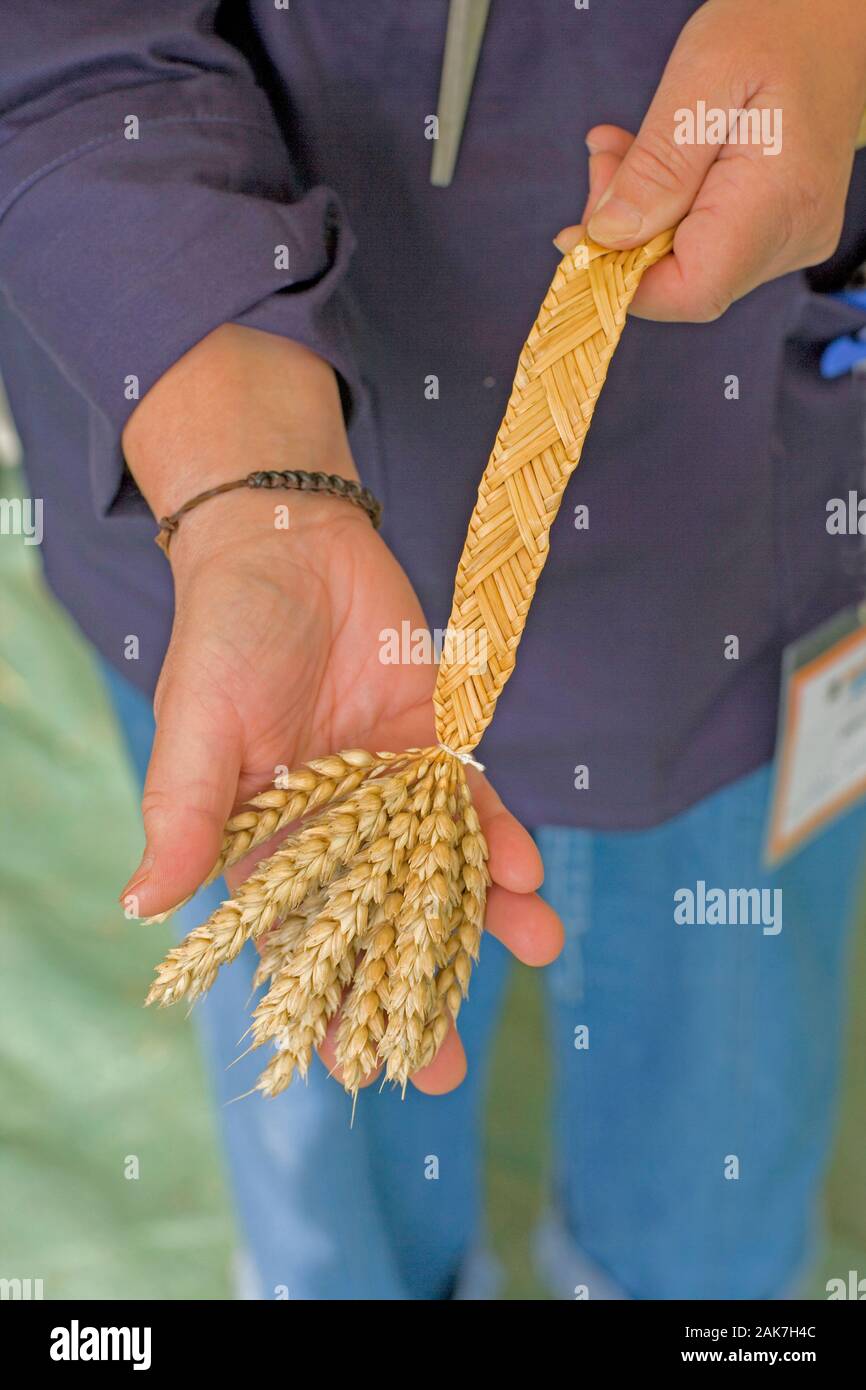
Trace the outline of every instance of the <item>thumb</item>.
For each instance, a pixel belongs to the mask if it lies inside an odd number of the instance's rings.
[[[201,675],[194,683],[175,668],[158,694],[156,733],[142,800],[146,845],[142,860],[120,897],[128,915],[139,917],[165,912],[193,893],[212,869],[221,848],[223,828],[236,798],[242,751],[241,725],[231,703],[217,694],[201,695]]]
[[[687,25],[673,51],[649,109],[637,135],[594,210],[587,229],[590,236],[603,245],[619,248],[635,246],[678,224],[686,216],[708,170],[719,154],[720,144],[694,143],[694,124],[686,114],[713,107],[726,111],[744,104],[732,91],[730,81],[719,76],[717,56],[701,25],[693,32]],[[611,127],[599,127],[587,134],[589,147],[606,148]]]

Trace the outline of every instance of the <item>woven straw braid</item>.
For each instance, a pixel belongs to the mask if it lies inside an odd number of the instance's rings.
[[[642,247],[623,252],[611,251],[585,239],[561,261],[520,357],[508,406],[482,479],[457,573],[448,634],[434,694],[437,738],[454,752],[471,752],[492,718],[498,696],[511,674],[533,594],[549,549],[549,530],[557,514],[567,480],[578,463],[593,411],[625,322],[627,310],[645,270],[669,252],[674,234],[669,230]]]

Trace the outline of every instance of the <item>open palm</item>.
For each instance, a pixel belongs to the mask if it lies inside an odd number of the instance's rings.
[[[280,769],[347,747],[394,751],[435,742],[431,696],[436,673],[431,665],[387,664],[382,660],[382,633],[426,626],[420,604],[403,570],[363,515],[338,500],[304,498],[291,531],[277,531],[263,507],[245,539],[221,547],[178,581],[175,627],[156,697],[157,733],[143,801],[150,867],[138,895],[142,914],[164,910],[196,888],[216,859],[224,823],[234,809],[271,782]],[[473,796],[490,849],[491,888],[485,926],[527,964],[543,964],[557,955],[562,930],[554,914],[536,895],[543,871],[532,839],[508,813],[484,776],[473,774]],[[462,1048],[453,1031],[432,1065],[414,1078],[421,1089],[444,1092],[460,1082],[466,1068]],[[227,873],[230,884],[238,884],[273,847],[265,843]]]

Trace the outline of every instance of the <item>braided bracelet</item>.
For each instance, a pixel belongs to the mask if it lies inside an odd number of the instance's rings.
[[[239,488],[291,490],[318,493],[344,498],[362,509],[368,516],[374,528],[378,529],[381,523],[382,506],[368,488],[344,476],[298,470],[279,471],[255,471],[240,479],[221,484],[194,496],[173,513],[160,519],[155,543],[167,554],[172,535],[177,531],[182,517],[200,504],[214,497]]]

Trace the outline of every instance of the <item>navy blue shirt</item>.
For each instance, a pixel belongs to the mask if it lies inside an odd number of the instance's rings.
[[[586,193],[585,130],[603,120],[637,130],[692,1],[620,0],[578,11],[564,0],[493,0],[453,185],[432,187],[427,117],[436,111],[447,0],[293,0],[286,11],[265,0],[219,7],[201,0],[45,0],[25,6],[0,0],[0,365],[24,447],[30,494],[44,499],[43,557],[49,584],[106,657],[148,693],[154,688],[173,616],[169,569],[153,542],[155,526],[120,457],[132,375],[142,395],[185,350],[226,320],[300,339],[334,363],[345,384],[360,476],[385,502],[385,536],[411,576],[433,627],[447,624],[453,577],[479,478],[506,402],[516,357],[558,261],[550,237],[580,215]],[[772,751],[781,647],[862,590],[857,538],[827,535],[826,501],[859,485],[863,451],[850,381],[823,382],[816,368],[821,345],[863,318],[812,288],[837,286],[866,255],[866,171],[859,157],[842,247],[821,278],[791,275],[758,289],[712,325],[629,324],[610,372],[580,466],[566,494],[513,676],[480,750],[495,783],[527,823],[636,828],[658,822],[765,760]],[[124,661],[124,638],[140,635],[140,660]],[[589,767],[589,788],[574,790],[576,765]],[[275,246],[288,247],[288,269],[275,269]],[[576,506],[588,507],[589,527],[574,528]],[[725,659],[728,636],[739,637],[739,659]],[[424,391],[429,376],[439,377],[438,399]]]

